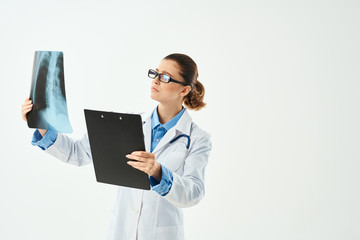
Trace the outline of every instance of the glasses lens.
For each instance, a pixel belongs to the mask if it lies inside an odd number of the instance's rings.
[[[160,81],[162,81],[168,83],[170,81],[170,77],[168,75],[160,74]]]
[[[153,79],[155,78],[157,74],[156,71],[155,71],[151,69],[148,71],[148,76]]]

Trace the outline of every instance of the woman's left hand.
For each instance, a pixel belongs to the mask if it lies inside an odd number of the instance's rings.
[[[126,157],[130,159],[137,160],[135,161],[128,161],[127,163],[133,167],[144,172],[153,177],[159,182],[161,181],[161,164],[156,161],[155,154],[144,151],[135,151],[130,154],[127,154]]]

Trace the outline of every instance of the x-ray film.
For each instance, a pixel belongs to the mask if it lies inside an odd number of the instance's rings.
[[[68,115],[65,91],[64,71],[63,62],[63,53],[59,51],[35,51],[32,80],[30,95],[30,99],[32,100],[33,106],[32,110],[27,115],[27,121],[29,128],[52,129],[62,133],[72,133],[72,128],[69,120]]]

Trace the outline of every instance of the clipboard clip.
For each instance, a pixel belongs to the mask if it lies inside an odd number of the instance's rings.
[[[104,119],[104,115],[103,114],[100,115],[102,119],[103,117]],[[122,117],[120,115],[119,120],[122,120]],[[112,110],[112,112],[113,112],[113,111]]]

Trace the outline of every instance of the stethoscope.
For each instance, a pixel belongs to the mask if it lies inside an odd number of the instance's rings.
[[[178,140],[178,139],[182,137],[186,137],[188,141],[187,144],[187,146],[186,147],[188,151],[190,144],[190,136],[189,136],[185,134],[182,134],[178,136],[171,140],[170,143],[171,144]]]
[[[187,142],[186,149],[189,150],[191,139],[190,141],[190,136],[185,134],[180,134],[182,135],[179,135],[170,141],[170,144],[174,143],[176,141],[180,138],[182,137],[186,137],[188,141]],[[143,121],[143,123],[144,125],[146,121]]]

